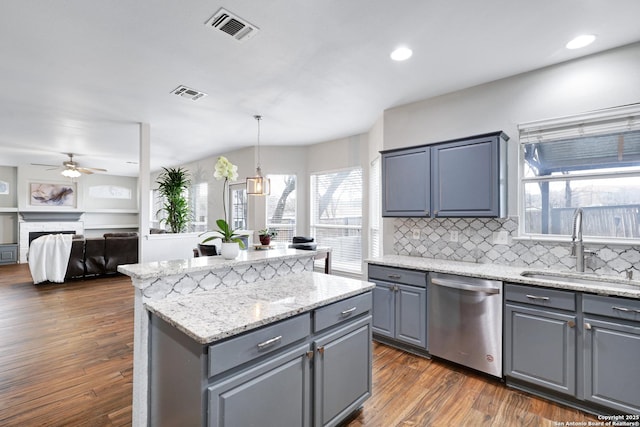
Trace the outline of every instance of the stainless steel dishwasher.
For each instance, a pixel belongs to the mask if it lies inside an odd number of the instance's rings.
[[[502,377],[502,327],[503,323],[502,292],[503,286],[502,282],[440,273],[430,273],[427,292],[428,308],[428,350],[430,354],[498,377]]]

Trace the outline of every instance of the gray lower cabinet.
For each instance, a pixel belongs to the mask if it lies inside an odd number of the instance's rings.
[[[585,295],[583,300],[584,322],[584,374],[585,400],[612,408],[623,413],[640,414],[640,301],[618,298],[590,295]]]
[[[371,315],[367,317],[340,328],[315,340],[314,345],[316,351],[314,358],[315,426],[334,426],[340,423],[349,414],[360,407],[371,394],[372,380],[372,372],[370,368],[372,364],[371,323]],[[279,424],[282,426],[298,424]]]
[[[400,344],[407,344],[425,350],[427,349],[427,304],[426,281],[427,273],[418,271],[373,265],[370,264],[368,278],[377,285],[373,292],[373,336],[386,337]]]
[[[522,387],[533,386],[532,390],[583,408],[608,408],[619,413],[640,414],[640,367],[638,356],[640,352],[640,300],[595,295],[569,291],[522,285],[507,284],[505,288],[505,354],[504,373],[508,383]]]
[[[504,369],[505,375],[566,394],[574,395],[576,390],[576,315],[507,303],[505,311],[505,354]]]
[[[371,394],[372,345],[371,340],[371,293],[368,292],[321,307],[310,313],[304,313],[210,345],[200,344],[155,315],[151,315],[150,332],[150,412],[150,424],[155,427],[174,426],[248,427],[315,426],[334,426],[359,407]]]
[[[307,343],[261,362],[247,370],[216,383],[208,388],[209,427],[242,427],[251,426],[270,427],[293,426],[311,426],[311,362],[307,354],[310,348]]]
[[[17,263],[18,258],[17,249],[18,244],[0,244],[0,265],[4,264],[8,264]]]

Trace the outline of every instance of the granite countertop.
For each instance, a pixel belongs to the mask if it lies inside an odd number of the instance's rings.
[[[603,295],[619,296],[640,299],[640,281],[634,280],[627,280],[620,277],[595,275],[586,273],[577,273],[557,271],[526,267],[517,267],[494,264],[486,264],[397,255],[386,255],[378,258],[366,259],[367,263],[387,266],[454,274],[522,284],[572,290]],[[525,272],[542,272],[546,274],[553,274],[566,277],[588,277],[598,280],[588,284],[572,283],[558,280],[540,279],[521,276]]]
[[[312,272],[305,272],[235,287],[221,289],[169,299],[148,301],[144,304],[148,310],[202,344],[209,344],[219,340],[315,309],[352,296],[364,293],[374,288],[374,284],[358,280]]]
[[[207,271],[215,269],[225,269],[254,264],[258,262],[267,262],[273,260],[282,260],[316,256],[316,251],[289,249],[272,249],[270,250],[242,250],[236,259],[230,260],[225,259],[221,256],[205,257],[201,257],[152,262],[139,264],[118,265],[118,271],[135,279],[141,280],[179,274]]]

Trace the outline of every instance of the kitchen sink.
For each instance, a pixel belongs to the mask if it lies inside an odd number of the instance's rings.
[[[581,274],[563,273],[557,273],[542,271],[523,271],[520,275],[531,279],[548,280],[559,282],[572,283],[589,286],[625,288],[630,289],[640,289],[640,283],[633,281],[620,279],[616,277]]]

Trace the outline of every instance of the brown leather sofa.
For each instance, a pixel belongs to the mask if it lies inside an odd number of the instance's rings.
[[[68,278],[82,278],[90,276],[96,276],[116,273],[118,265],[129,264],[133,264],[138,262],[138,249],[139,241],[137,232],[129,233],[106,233],[101,237],[85,238],[81,235],[74,235],[72,241],[72,245],[70,257],[65,277]]]

